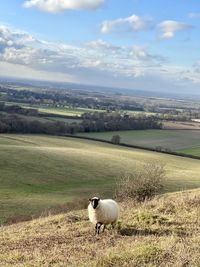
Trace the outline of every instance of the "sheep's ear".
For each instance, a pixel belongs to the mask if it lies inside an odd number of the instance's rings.
[[[91,203],[92,199],[91,198],[88,199]]]

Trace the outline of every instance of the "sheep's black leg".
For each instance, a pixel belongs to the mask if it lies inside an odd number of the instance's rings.
[[[96,226],[96,232],[99,236],[100,230],[102,223],[97,223]]]
[[[103,224],[103,229],[102,231],[103,233],[106,227],[105,224]]]
[[[98,223],[98,229],[97,234],[101,233],[100,232],[100,229],[102,224],[100,223]]]
[[[98,232],[98,223],[96,223],[95,228],[95,236]]]

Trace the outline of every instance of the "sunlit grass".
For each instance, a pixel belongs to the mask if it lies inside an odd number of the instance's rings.
[[[167,175],[164,188],[164,192],[200,187],[200,181],[199,177],[200,169],[200,165],[198,160],[184,158],[141,150],[125,148],[117,146],[92,141],[69,138],[37,135],[19,135],[0,135],[0,181],[1,185],[0,190],[0,212],[1,216],[0,221],[2,222],[16,213],[21,214],[38,214],[44,210],[60,203],[65,203],[77,196],[86,197],[98,193],[105,197],[109,197],[113,196],[115,183],[117,178],[127,172],[134,172],[138,164],[154,161],[165,165]]]

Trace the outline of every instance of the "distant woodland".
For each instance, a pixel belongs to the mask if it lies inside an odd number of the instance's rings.
[[[153,116],[149,117],[143,116],[133,116],[125,115],[115,112],[110,112],[100,113],[96,112],[92,113],[84,113],[81,118],[82,119],[79,123],[75,122],[69,123],[58,121],[52,122],[42,122],[39,120],[40,116],[39,112],[35,109],[22,108],[22,107],[14,105],[15,106],[7,106],[3,103],[0,103],[0,133],[33,133],[56,134],[66,134],[64,133],[74,134],[78,132],[93,132],[116,131],[125,130],[154,129],[158,129],[162,128],[162,124],[159,119]],[[29,116],[36,118],[29,120]],[[19,115],[25,115],[22,117]]]
[[[0,84],[0,133],[39,133],[59,135],[60,134],[74,134],[80,132],[97,132],[112,131],[131,130],[154,129],[161,129],[163,125],[163,121],[189,121],[194,118],[200,118],[200,109],[198,103],[179,100],[125,96],[117,94],[107,95],[97,92],[90,92],[78,90],[69,90],[50,88],[46,88],[13,84]],[[69,109],[75,112],[73,116],[59,114],[59,112]],[[40,111],[41,108],[49,111],[47,119],[47,114]],[[85,110],[77,116],[76,112],[79,109]],[[52,109],[59,111],[58,113],[51,113]]]

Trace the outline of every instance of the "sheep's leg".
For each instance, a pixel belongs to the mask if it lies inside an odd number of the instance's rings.
[[[97,223],[96,226],[96,232],[99,236],[100,230],[102,223]]]
[[[95,235],[98,234],[98,223],[96,223],[95,228]]]
[[[112,229],[114,229],[116,225],[116,222],[112,222],[114,223],[111,223]]]
[[[102,232],[104,232],[104,231],[106,227],[106,225],[104,223],[103,226]]]
[[[100,229],[102,224],[100,223],[98,223],[98,229],[97,234],[101,233],[100,232]]]

